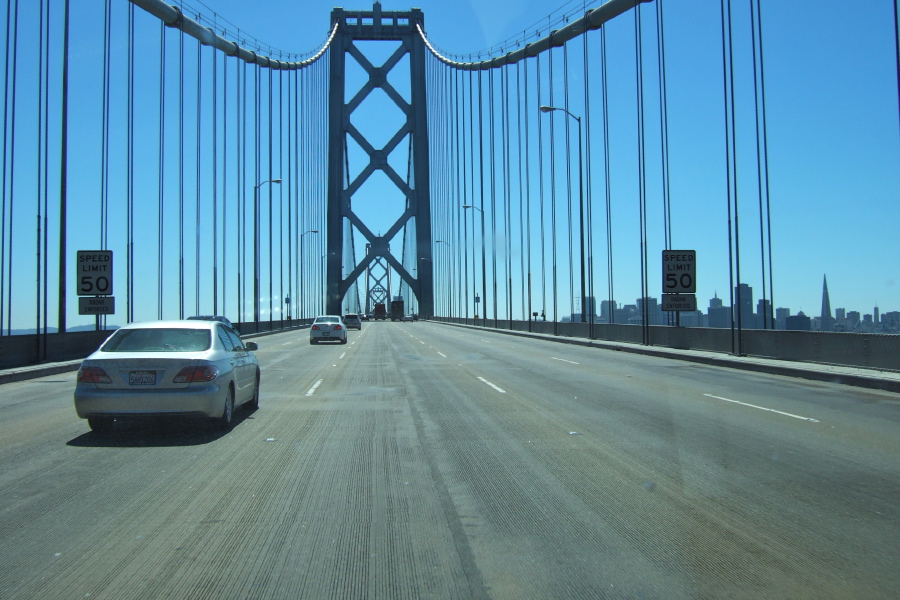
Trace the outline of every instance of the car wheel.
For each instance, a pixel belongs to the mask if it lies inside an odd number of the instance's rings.
[[[93,431],[99,434],[108,433],[112,430],[113,424],[113,419],[108,417],[88,417],[88,423],[92,431]]]
[[[342,338],[340,343],[343,344],[347,344],[348,341],[346,337],[345,337],[343,338]]]
[[[314,345],[317,344],[317,340],[313,338],[310,338],[310,342],[309,340],[310,345]]]
[[[260,380],[260,372],[257,370],[254,387],[254,392],[251,400],[246,403],[245,406],[249,411],[254,411],[259,409],[259,402]]]
[[[233,388],[229,386],[226,398],[222,416],[218,418],[218,424],[221,429],[226,430],[230,429],[233,423],[234,405],[234,393]]]

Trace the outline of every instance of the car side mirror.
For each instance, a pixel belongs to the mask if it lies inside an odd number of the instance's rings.
[[[246,342],[245,345],[245,349],[249,351],[257,351],[258,349],[258,344],[255,342]]]

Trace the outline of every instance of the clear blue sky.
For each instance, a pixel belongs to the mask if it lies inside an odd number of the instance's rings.
[[[900,244],[896,234],[900,220],[900,133],[892,0],[868,0],[861,11],[839,0],[761,0],[763,17],[775,306],[819,315],[823,274],[828,276],[832,306],[869,313],[877,304],[882,311],[900,310],[900,279],[896,265]],[[729,298],[720,3],[712,0],[680,1],[664,0],[673,246],[698,251],[698,304],[705,308],[713,294]],[[633,16],[629,13],[608,26],[615,295],[619,303],[633,303],[639,294],[636,114]],[[568,3],[548,18],[555,5],[533,0],[425,1],[414,3],[424,11],[428,38],[438,48],[461,56],[482,51],[539,29],[545,36],[548,23],[563,14],[576,15],[599,4]],[[741,225],[741,280],[754,287],[756,301],[762,289],[753,92],[748,0],[732,0],[735,26],[735,80],[739,214]],[[304,53],[318,48],[328,33],[331,4],[301,0],[265,0],[251,4],[236,0],[191,0],[185,3],[212,18],[212,11],[261,41],[286,52]],[[659,255],[662,245],[658,93],[656,82],[655,3],[643,4],[646,109],[650,295],[660,295]],[[73,3],[73,98],[83,109],[73,132],[95,138],[99,123],[102,4]],[[598,92],[592,94],[592,161],[596,294],[598,301],[606,298],[603,156]],[[73,168],[86,170],[82,181],[74,180],[71,203],[96,204],[96,165],[89,152],[77,149]],[[89,210],[74,211],[71,250],[99,246]],[[137,46],[138,63],[158,61],[158,29],[151,29]],[[573,111],[581,112],[581,84],[577,75],[573,83]],[[599,85],[599,60],[590,58],[592,87]],[[591,57],[599,52],[597,32],[588,37]],[[407,10],[410,6],[390,1],[383,4],[384,10]],[[113,49],[124,53],[124,39],[114,36]],[[573,55],[581,54],[580,40],[571,46]],[[96,148],[99,142],[85,141],[83,148]],[[349,4],[344,8],[371,8],[365,4]],[[123,0],[112,2],[121,15]],[[121,181],[114,177],[113,197]],[[560,287],[568,288],[566,272]]]

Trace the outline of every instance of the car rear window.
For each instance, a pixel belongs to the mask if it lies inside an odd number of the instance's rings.
[[[327,317],[325,318],[317,318],[315,322],[318,323],[331,324],[335,323],[339,323],[339,319],[335,317]]]
[[[125,329],[117,331],[100,349],[104,352],[195,352],[209,350],[211,342],[210,329],[160,328],[148,328],[146,329]]]

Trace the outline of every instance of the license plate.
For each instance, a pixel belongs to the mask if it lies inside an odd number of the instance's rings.
[[[330,336],[330,332],[322,332],[322,336],[326,337]]]
[[[131,371],[129,374],[129,385],[155,385],[156,381],[156,371]]]

